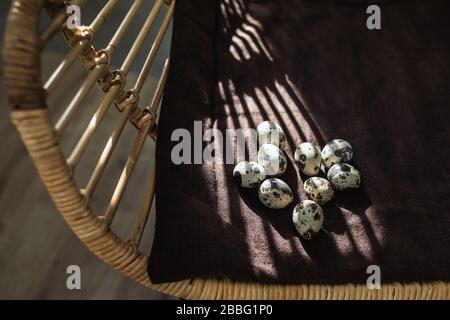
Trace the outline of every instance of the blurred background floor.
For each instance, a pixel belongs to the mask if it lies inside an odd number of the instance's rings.
[[[0,80],[0,134],[2,145],[0,156],[0,299],[169,299],[169,297],[142,287],[118,273],[101,261],[88,250],[69,229],[53,205],[17,133],[9,121],[3,77]],[[148,140],[131,179],[113,226],[114,231],[124,238],[131,235],[142,201],[150,164],[153,160],[154,143]],[[109,200],[126,159],[136,131],[132,125],[127,125],[109,165],[92,200],[92,206],[95,212],[102,212]],[[85,184],[110,134],[111,129],[118,117],[118,113],[113,106],[109,111],[100,129],[95,136],[75,174],[80,186]],[[74,66],[49,100],[49,108],[55,120],[74,95],[87,73],[79,62]],[[63,135],[62,145],[67,153],[71,150],[90,119],[102,96],[99,88],[93,88],[76,117],[74,122]],[[117,68],[128,52],[154,1],[146,1],[114,56],[112,68]],[[133,1],[122,0],[95,38],[95,45],[97,49],[105,46]],[[43,80],[47,79],[68,50],[62,38],[58,36],[47,48],[42,56]],[[141,104],[145,105],[149,103],[166,56],[169,51],[171,34],[169,30],[142,95]],[[68,290],[66,286],[66,268],[70,265],[78,265],[81,269],[81,290]],[[155,35],[153,30],[142,49],[127,82],[128,86],[132,85],[137,73],[144,61]],[[88,1],[82,11],[82,22],[87,25],[107,0]],[[150,251],[153,234],[154,212],[153,207],[150,222],[143,239],[141,251],[147,255]],[[0,31],[3,36],[5,20],[10,1],[0,1]],[[164,10],[158,18],[161,22]]]

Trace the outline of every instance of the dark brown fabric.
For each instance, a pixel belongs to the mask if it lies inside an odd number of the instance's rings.
[[[366,268],[373,264],[381,266],[382,282],[409,281],[450,280],[450,154],[449,150],[450,90],[450,1],[384,1],[380,4],[382,12],[382,29],[374,31],[366,29],[367,1],[228,1],[180,0],[176,6],[170,74],[161,112],[157,150],[156,219],[156,234],[149,262],[149,275],[154,282],[170,281],[188,278],[225,276],[240,280],[287,283],[364,283],[367,277]],[[171,134],[176,127],[193,130],[193,120],[202,120],[204,128],[254,128],[263,120],[275,120],[285,129],[289,146],[290,167],[283,177],[297,193],[295,202],[306,198],[301,186],[305,178],[292,161],[292,151],[302,141],[316,141],[322,145],[333,137],[350,141],[356,151],[352,163],[363,173],[363,187],[356,191],[339,193],[335,200],[325,206],[325,231],[312,241],[300,240],[291,222],[292,206],[279,212],[265,208],[258,202],[256,190],[240,190],[232,179],[233,165],[173,165],[170,156],[172,147]]]

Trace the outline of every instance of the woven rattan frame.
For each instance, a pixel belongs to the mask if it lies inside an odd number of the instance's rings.
[[[58,144],[59,132],[64,126],[64,120],[59,128],[51,123],[46,103],[46,95],[55,88],[55,83],[41,85],[40,55],[45,43],[57,32],[62,30],[72,50],[67,59],[80,58],[93,76],[87,87],[97,82],[120,112],[139,129],[135,153],[138,158],[142,141],[155,125],[155,111],[163,91],[166,74],[162,75],[154,100],[149,108],[135,108],[140,98],[135,90],[123,91],[124,69],[117,71],[109,71],[109,48],[97,51],[91,46],[92,36],[104,17],[100,16],[90,27],[81,27],[73,31],[67,30],[64,25],[66,3],[61,0],[13,0],[8,19],[5,36],[4,53],[5,77],[12,119],[44,183],[58,210],[72,230],[87,247],[101,259],[118,271],[144,286],[170,295],[191,299],[450,299],[450,284],[443,282],[401,284],[384,284],[380,290],[370,290],[364,285],[315,285],[311,284],[297,285],[287,285],[243,283],[225,279],[194,279],[157,285],[152,283],[147,274],[147,257],[139,252],[138,247],[143,229],[146,223],[154,191],[154,172],[150,173],[149,192],[136,230],[130,240],[124,241],[109,229],[116,207],[110,206],[104,216],[98,217],[93,214],[89,206],[89,193],[77,186],[72,174],[80,154],[66,158]],[[53,18],[52,22],[41,34],[38,30],[39,20],[44,10]],[[158,0],[155,5],[169,5],[169,11],[173,12],[174,1]],[[134,86],[140,91],[145,76]],[[118,187],[119,200],[123,189]],[[114,7],[114,1],[109,1],[107,5]],[[126,60],[125,69],[130,67]],[[85,2],[81,0],[72,3]]]

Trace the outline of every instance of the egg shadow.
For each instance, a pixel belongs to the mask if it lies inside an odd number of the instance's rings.
[[[347,225],[340,209],[332,200],[326,204],[321,206],[324,212],[324,219],[323,228],[313,239],[309,240],[303,238],[299,236],[300,242],[305,252],[314,263],[314,267],[317,271],[317,274],[336,272],[344,264],[342,253],[337,246],[336,239],[333,235],[342,235],[348,233]],[[322,282],[320,278],[315,279],[315,283],[330,283],[328,282]],[[337,284],[341,284],[338,278],[332,283]]]
[[[359,215],[364,214],[367,208],[369,208],[372,204],[369,195],[362,184],[359,188],[346,190],[344,191],[336,192],[334,201],[336,205],[347,210]]]
[[[330,234],[321,230],[313,239],[309,240],[299,237],[302,245],[305,251],[311,259],[313,261],[316,263],[317,267],[324,268],[330,268],[330,264],[333,264],[340,259],[340,255],[335,241]]]
[[[339,206],[337,206],[333,199],[326,204],[322,206],[324,213],[324,222],[323,227],[327,232],[332,233],[339,235],[344,235],[347,231],[347,226],[341,210]]]
[[[293,163],[291,158],[287,156],[287,167],[285,172],[280,176],[275,178],[280,179],[287,183],[293,192],[293,202],[284,209],[271,209],[262,204],[258,196],[258,188],[251,189],[243,188],[239,188],[239,193],[241,198],[247,207],[251,209],[254,213],[261,217],[264,221],[268,221],[284,239],[289,239],[296,235],[291,219],[292,212],[295,206],[300,201],[297,190],[298,188],[298,180],[297,171]]]

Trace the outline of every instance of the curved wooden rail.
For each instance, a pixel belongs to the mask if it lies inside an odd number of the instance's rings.
[[[167,294],[190,299],[450,299],[450,284],[441,282],[401,284],[397,283],[383,285],[381,290],[370,290],[364,285],[287,285],[243,283],[225,279],[195,279],[157,285],[152,283],[147,274],[147,257],[138,251],[139,246],[152,204],[154,193],[154,164],[150,169],[148,186],[138,223],[129,241],[119,238],[110,228],[130,176],[146,138],[153,135],[157,112],[167,76],[168,61],[165,66],[152,101],[148,106],[139,107],[140,93],[170,22],[174,11],[175,1],[156,0],[154,5],[121,68],[117,70],[110,70],[110,59],[144,0],[135,0],[106,48],[98,50],[93,45],[96,32],[117,4],[119,0],[110,0],[90,25],[68,30],[65,26],[66,3],[61,0],[16,0],[12,3],[7,23],[4,50],[5,77],[12,119],[44,183],[58,210],[72,230],[91,251],[112,267],[140,284]],[[137,128],[137,135],[110,202],[102,216],[93,215],[89,201],[128,120]],[[109,141],[104,148],[88,183],[85,187],[77,186],[72,174],[110,105],[115,105],[121,116],[112,131]],[[78,57],[82,60],[89,74],[61,117],[55,124],[51,122],[46,104],[47,97],[57,90],[61,80]],[[92,88],[97,85],[104,91],[104,96],[91,121],[70,155],[66,156],[59,147],[59,139]],[[71,49],[67,55],[49,79],[42,84],[41,77],[40,55],[45,45],[57,31],[62,31]],[[125,89],[127,75],[155,21],[155,17],[164,6],[166,10],[165,17],[135,84],[129,90]],[[38,29],[40,15],[44,9],[53,20],[41,33]],[[85,0],[74,0],[75,4],[82,5]]]

